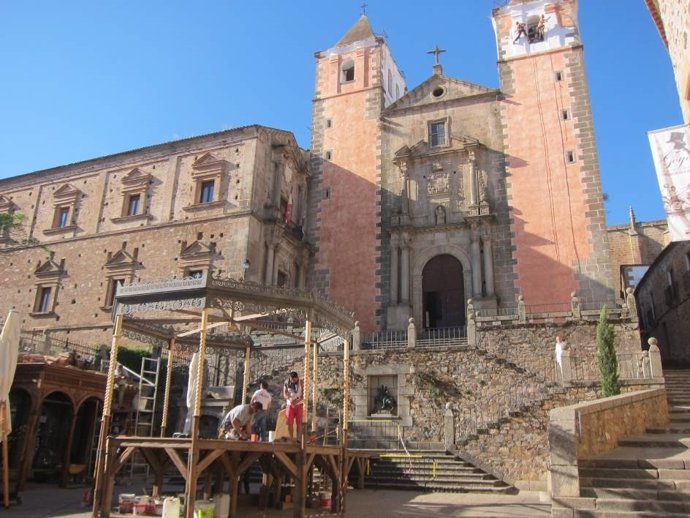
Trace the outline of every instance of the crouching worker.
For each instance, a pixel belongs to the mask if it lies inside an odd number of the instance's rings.
[[[228,412],[223,419],[219,428],[219,438],[234,440],[249,440],[252,428],[253,416],[263,408],[261,402],[256,401],[249,404],[242,404],[235,407]]]

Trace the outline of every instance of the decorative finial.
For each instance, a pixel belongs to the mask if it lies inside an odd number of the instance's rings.
[[[369,5],[365,2],[361,4],[362,14],[364,16],[366,16],[366,9],[368,6]]]

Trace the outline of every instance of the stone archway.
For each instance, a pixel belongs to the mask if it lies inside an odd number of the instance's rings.
[[[442,254],[434,257],[426,263],[422,271],[422,302],[423,328],[430,328],[460,327],[466,325],[464,278],[462,263],[450,254]]]

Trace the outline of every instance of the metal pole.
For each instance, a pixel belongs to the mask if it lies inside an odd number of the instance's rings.
[[[343,471],[341,475],[341,486],[340,491],[341,505],[340,512],[344,516],[346,505],[347,478],[348,454],[348,431],[349,409],[350,377],[350,345],[349,340],[345,340],[343,346],[343,400],[342,423],[342,459]]]
[[[311,344],[312,322],[309,316],[305,323],[305,355],[303,381],[303,394],[304,410],[305,414],[302,428],[302,432],[305,433],[309,420],[309,395],[311,387],[311,352],[310,350]]]

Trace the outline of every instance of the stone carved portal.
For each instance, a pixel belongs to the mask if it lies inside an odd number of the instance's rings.
[[[466,325],[463,269],[461,263],[451,255],[445,254],[432,258],[424,267],[422,274],[423,305],[424,327],[429,328],[458,327]]]

